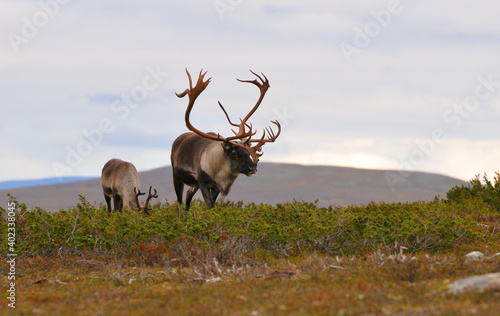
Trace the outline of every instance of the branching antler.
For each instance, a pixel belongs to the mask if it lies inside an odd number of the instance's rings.
[[[145,195],[145,193],[141,193],[140,190],[138,190],[135,186],[134,189],[136,204],[137,208],[141,209],[140,203],[138,197],[141,195]]]
[[[262,144],[270,142],[274,142],[277,139],[281,132],[281,127],[280,123],[276,120],[275,121],[271,121],[271,123],[275,124],[278,128],[276,135],[272,129],[272,127],[266,127],[262,138],[258,140],[254,139],[249,139],[248,142],[263,142]],[[265,140],[264,138],[266,133],[270,136],[266,138]]]
[[[189,88],[180,94],[176,93],[177,96],[181,98],[188,94],[189,101],[185,116],[185,122],[188,129],[201,136],[213,140],[218,141],[229,142],[235,146],[241,147],[249,152],[256,165],[262,153],[258,153],[262,150],[262,145],[268,142],[274,142],[276,138],[280,135],[281,127],[278,121],[272,121],[278,128],[277,135],[270,127],[265,129],[261,139],[251,139],[257,132],[252,130],[252,124],[247,122],[249,118],[253,115],[260,105],[266,93],[270,86],[267,77],[262,73],[262,77],[250,70],[257,78],[253,80],[237,80],[241,82],[251,83],[257,86],[260,91],[260,96],[256,103],[244,119],[240,119],[240,123],[236,124],[231,121],[225,109],[219,101],[219,105],[224,113],[230,125],[238,128],[237,132],[232,130],[235,135],[227,138],[220,136],[219,134],[215,135],[202,132],[194,127],[189,120],[189,116],[194,105],[196,99],[199,95],[208,85],[211,79],[203,81],[206,72],[200,71],[199,77],[195,87],[193,89],[191,76],[186,68],[186,70],[189,80]],[[252,142],[257,142],[256,146],[247,146]],[[266,132],[268,136],[266,139]],[[234,141],[239,140],[239,142]]]
[[[153,194],[151,193],[152,187],[153,186],[150,186],[149,191],[149,193],[145,203],[143,207],[142,208],[138,198],[140,195],[144,195],[147,193],[143,193],[138,190],[134,186],[134,191],[135,195],[136,203],[138,209],[143,211],[148,214],[149,214],[150,207],[149,209],[149,203],[152,198],[158,198],[157,192],[155,188]]]
[[[258,157],[262,156],[262,152],[261,154],[258,153],[262,151],[262,147],[265,143],[274,142],[280,134],[281,132],[281,126],[277,120],[275,121],[270,121],[274,124],[278,126],[278,130],[277,134],[275,134],[271,127],[267,127],[263,133],[262,137],[258,140],[252,139],[247,140],[248,143],[256,142],[258,143],[254,146],[250,147],[250,149],[254,152],[252,156],[254,155]],[[267,131],[268,137],[266,138],[265,136]]]
[[[251,70],[249,71],[256,76],[259,80],[256,79],[252,80],[246,80],[236,79],[240,82],[251,83],[255,85],[259,88],[260,92],[260,96],[254,107],[250,111],[245,117],[244,119],[240,119],[240,124],[232,123],[228,116],[228,115],[221,103],[219,101],[219,105],[224,112],[229,123],[233,126],[238,127],[238,132],[232,131],[236,135],[228,139],[240,139],[243,143],[247,142],[249,138],[255,135],[257,133],[252,131],[252,125],[247,123],[248,119],[253,115],[260,105],[266,93],[270,86],[267,77],[263,74],[264,79],[260,76]],[[245,131],[245,127],[248,127],[248,131]]]
[[[246,121],[250,118],[260,105],[266,93],[270,86],[267,77],[263,74],[261,73],[265,80],[261,78],[261,77],[251,70],[249,71],[256,76],[261,81],[260,83],[257,79],[251,80],[244,80],[236,79],[241,82],[251,83],[255,85],[259,88],[260,92],[260,96],[257,102],[250,112],[247,115],[242,121],[242,123],[246,123]]]
[[[240,118],[241,123],[239,124],[232,123],[226,111],[220,102],[218,102],[228,121],[230,125],[234,126],[239,128],[238,132],[237,132],[233,130],[231,131],[236,135],[226,138],[228,141],[233,140],[239,139],[242,143],[246,143],[248,139],[255,135],[257,131],[253,132],[252,129],[252,125],[242,121]],[[248,127],[248,131],[245,131],[245,126]]]
[[[150,209],[149,207],[149,203],[152,198],[158,198],[157,190],[155,188],[153,194],[151,193],[152,187],[153,186],[150,186],[148,196],[145,202],[144,209],[145,212],[148,213]]]

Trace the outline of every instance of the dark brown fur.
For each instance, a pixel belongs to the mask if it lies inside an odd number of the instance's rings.
[[[175,140],[172,146],[171,157],[171,162],[173,170],[173,182],[178,202],[182,205],[182,197],[185,184],[191,187],[186,194],[186,210],[188,210],[192,199],[197,190],[201,189],[202,194],[208,208],[213,208],[216,200],[219,194],[227,195],[234,181],[240,173],[250,176],[256,173],[257,167],[247,151],[230,143],[211,140],[190,132],[181,135]]]

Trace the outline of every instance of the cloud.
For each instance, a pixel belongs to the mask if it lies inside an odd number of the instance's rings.
[[[16,53],[5,35],[1,42],[0,83],[3,88],[0,99],[6,119],[0,128],[4,136],[0,146],[9,157],[2,160],[2,167],[17,172],[1,172],[1,180],[54,176],[51,162],[65,162],[69,147],[75,150],[87,139],[84,132],[98,129],[104,120],[109,120],[114,127],[71,172],[75,174],[98,175],[104,162],[113,157],[136,159],[142,168],[148,169],[161,163],[167,164],[171,141],[186,130],[184,119],[186,101],[173,95],[189,86],[184,67],[195,76],[200,69],[207,69],[212,82],[197,102],[192,114],[192,121],[203,130],[231,134],[230,128],[216,102],[222,101],[233,120],[246,114],[258,98],[258,90],[251,85],[236,82],[235,78],[252,79],[248,69],[265,73],[272,84],[261,107],[252,119],[255,128],[261,130],[277,117],[283,124],[283,133],[276,142],[265,146],[263,160],[345,165],[370,168],[399,168],[399,160],[407,157],[415,147],[415,140],[427,139],[435,128],[444,128],[450,140],[418,169],[444,173],[462,178],[494,168],[494,151],[488,149],[498,137],[497,121],[500,96],[497,90],[477,107],[458,129],[453,129],[442,119],[445,113],[474,93],[479,77],[491,75],[499,81],[500,23],[495,15],[499,6],[495,1],[470,2],[466,1],[400,1],[403,11],[391,17],[391,21],[348,63],[339,46],[342,41],[354,44],[355,28],[363,29],[375,19],[373,13],[387,9],[388,1],[375,1],[370,3],[281,1],[270,3],[262,1],[234,1],[222,18],[212,1],[186,1],[173,3],[156,0],[140,3],[133,1],[72,1],[60,8]],[[24,23],[41,10],[40,2],[24,1],[3,1],[0,20],[7,36],[10,31],[21,35]],[[122,97],[142,86],[148,68],[157,66],[168,75],[135,107],[126,107]],[[454,155],[469,155],[481,151],[472,163]],[[113,106],[117,99],[121,102],[121,109]]]

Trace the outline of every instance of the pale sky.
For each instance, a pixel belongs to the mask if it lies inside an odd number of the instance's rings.
[[[188,87],[185,67],[196,77],[202,68],[212,80],[193,108],[192,123],[201,129],[231,136],[230,128],[216,101],[223,103],[234,121],[246,114],[258,99],[258,88],[234,79],[255,79],[248,69],[267,75],[271,87],[251,122],[260,131],[276,118],[282,123],[282,134],[275,143],[264,145],[261,161],[344,166],[393,170],[434,172],[468,180],[478,173],[500,171],[500,18],[500,2],[492,0],[466,1],[272,1],[219,0],[211,1],[136,1],[0,0],[0,102],[2,109],[0,152],[0,181],[65,176],[99,176],[103,165],[111,158],[120,158],[134,163],[139,171],[170,165],[170,147],[176,137],[186,131],[183,115],[188,101],[174,96]]]

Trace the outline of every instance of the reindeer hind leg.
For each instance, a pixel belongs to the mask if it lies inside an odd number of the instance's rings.
[[[182,198],[184,187],[184,183],[180,180],[174,176],[173,182],[174,186],[175,193],[176,193],[178,203],[181,204],[182,204]]]
[[[205,201],[208,209],[212,209],[215,205],[216,198],[217,198],[220,192],[215,183],[206,183],[205,185],[201,187],[202,194]]]
[[[108,212],[111,212],[112,210],[111,199],[112,198],[107,195],[105,194],[104,193],[105,201],[107,205]]]
[[[198,190],[198,188],[195,188],[191,187],[191,189],[190,187],[186,193],[186,211],[188,211],[193,197]]]
[[[122,212],[124,204],[123,205],[123,200],[120,196],[116,195],[114,197],[114,204],[115,210]]]

